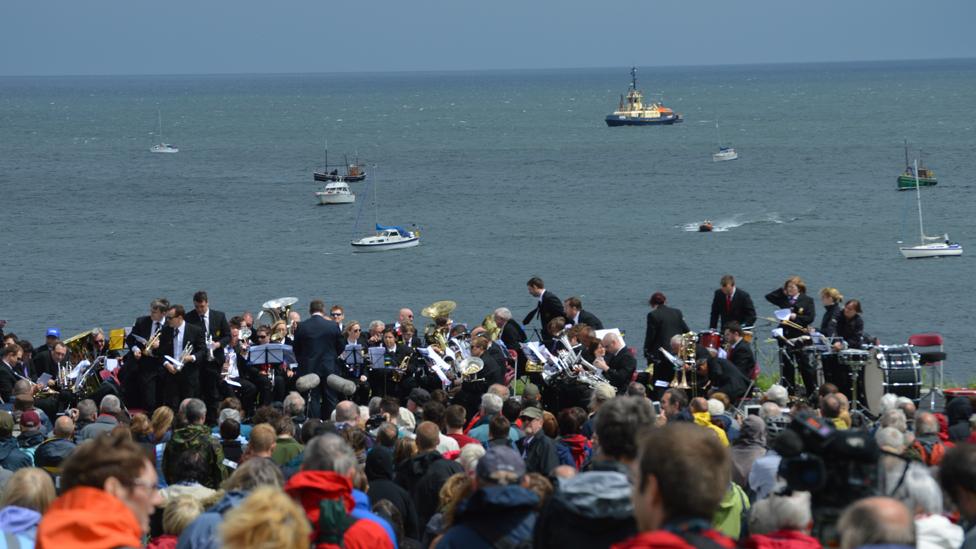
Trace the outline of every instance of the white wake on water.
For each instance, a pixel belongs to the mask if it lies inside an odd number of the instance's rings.
[[[726,232],[732,229],[748,225],[757,224],[781,224],[790,223],[797,220],[799,217],[785,217],[776,212],[772,212],[758,217],[746,217],[745,214],[736,214],[730,217],[716,218],[710,220],[713,226],[712,232]],[[688,223],[680,227],[687,232],[698,232],[700,224],[705,220],[700,220],[694,222]]]

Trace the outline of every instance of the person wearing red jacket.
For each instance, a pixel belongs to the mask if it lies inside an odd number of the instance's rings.
[[[357,467],[357,456],[342,438],[332,434],[325,434],[314,438],[306,444],[301,470],[288,481],[283,489],[302,506],[312,526],[311,540],[314,547],[343,547],[347,549],[394,549],[395,545],[382,519],[365,509],[357,507],[353,491],[352,479]],[[332,514],[326,517],[321,516],[323,508]],[[328,532],[322,531],[323,526],[328,527]]]
[[[666,548],[682,549],[723,547],[729,549],[735,548],[735,542],[711,528],[711,520],[720,503],[729,484],[731,465],[729,452],[710,431],[690,423],[676,422],[657,429],[643,441],[634,469],[636,474],[632,497],[639,534],[612,546],[617,549]]]

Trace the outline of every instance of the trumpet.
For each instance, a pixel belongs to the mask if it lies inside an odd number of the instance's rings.
[[[160,340],[163,329],[161,328],[146,341],[145,345],[144,354],[147,356],[153,356],[153,349]]]
[[[401,362],[397,366],[393,372],[391,376],[394,382],[398,383],[405,377],[408,372],[409,364],[410,361],[413,357],[413,353],[408,354],[410,355],[405,356]]]
[[[212,337],[208,332],[205,339],[207,350],[208,362],[214,362],[214,353],[212,345],[213,341]]]

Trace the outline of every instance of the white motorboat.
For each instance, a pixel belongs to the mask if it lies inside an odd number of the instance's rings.
[[[319,203],[323,205],[338,204],[349,204],[355,202],[355,195],[351,192],[347,183],[343,182],[333,182],[327,184],[323,190],[315,193],[319,200]]]
[[[385,251],[418,246],[420,243],[420,231],[409,231],[398,226],[393,226],[389,227],[376,224],[376,234],[352,241],[351,244],[356,252],[364,252]]]
[[[920,193],[920,188],[918,176],[918,161],[916,160],[914,165],[915,183],[919,219],[920,241],[919,245],[913,246],[904,246],[899,248],[902,255],[907,259],[961,256],[963,251],[962,245],[950,241],[947,234],[935,237],[926,236],[924,232]]]
[[[733,147],[720,147],[719,152],[713,153],[712,158],[714,162],[733,160],[737,159],[738,157],[737,153]]]
[[[159,122],[159,131],[160,143],[154,145],[150,148],[150,152],[155,153],[178,153],[179,149],[173,145],[165,143],[163,139],[161,116],[161,112],[158,112]]]

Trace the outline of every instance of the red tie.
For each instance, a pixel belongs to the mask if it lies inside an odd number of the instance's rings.
[[[731,300],[732,300],[731,296],[727,296],[726,301],[726,314],[730,316],[731,310]]]

